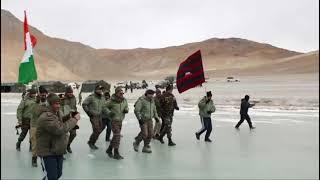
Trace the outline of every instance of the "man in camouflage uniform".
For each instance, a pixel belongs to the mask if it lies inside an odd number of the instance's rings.
[[[105,105],[105,99],[103,96],[103,89],[104,89],[101,85],[97,85],[93,94],[89,95],[84,101],[82,104],[82,106],[84,110],[87,114],[89,116],[93,131],[89,139],[88,144],[90,148],[94,150],[98,149],[98,148],[95,144],[99,136],[103,129],[102,116],[102,107],[104,103]]]
[[[77,112],[76,99],[73,93],[73,90],[71,86],[68,86],[65,91],[65,94],[62,102],[63,112],[66,116],[68,113],[70,116],[72,112]],[[70,153],[72,153],[72,150],[70,146],[73,140],[75,139],[76,135],[76,129],[80,128],[79,127],[77,124],[76,127],[68,132],[70,133],[69,136],[67,150]]]
[[[103,113],[102,114],[102,120],[103,124],[103,128],[104,130],[106,126],[107,127],[106,130],[106,132],[105,141],[108,142],[110,141],[111,127],[111,121],[107,114]],[[106,90],[104,93],[104,95],[106,102],[110,99],[110,94],[109,90]]]
[[[121,134],[122,122],[125,117],[125,115],[129,112],[127,100],[123,97],[123,91],[120,86],[115,89],[115,94],[112,95],[110,99],[106,102],[103,108],[104,113],[108,115],[111,120],[111,124],[113,136],[110,144],[106,152],[109,157],[119,160],[124,158],[119,154],[119,150]],[[112,149],[114,149],[114,154],[112,153]]]
[[[160,100],[161,96],[161,91],[158,89],[156,89],[156,97],[155,95],[154,100],[156,107],[157,113],[159,117],[162,117],[161,112]],[[153,138],[156,139],[160,136],[161,123],[159,120],[158,122],[156,121],[154,128],[154,134]]]
[[[135,108],[134,112],[139,122],[139,127],[140,125],[141,130],[135,139],[135,141],[133,145],[135,151],[138,152],[138,148],[141,141],[143,140],[144,142],[144,146],[142,150],[142,152],[146,153],[150,153],[152,152],[149,144],[153,135],[153,123],[152,119],[154,118],[158,123],[160,121],[157,112],[156,106],[153,98],[154,92],[153,90],[147,90],[144,96],[140,97],[135,104]]]
[[[80,114],[75,114],[74,117],[69,117],[64,123],[62,120],[60,112],[59,114],[60,106],[60,100],[58,96],[54,93],[50,93],[47,98],[49,106],[47,108],[43,108],[41,112],[37,122],[36,139],[36,154],[41,158],[41,164],[45,177],[42,179],[57,180],[62,176],[63,159],[63,155],[66,150],[67,144],[66,134],[72,129],[74,128],[77,123],[80,119]]]
[[[163,128],[160,133],[160,135],[158,139],[162,144],[164,143],[163,138],[166,133],[167,135],[168,140],[168,144],[169,146],[173,146],[177,145],[172,141],[172,123],[174,112],[174,110],[179,110],[179,108],[177,105],[176,99],[172,93],[173,89],[172,85],[168,85],[170,86],[167,86],[166,90],[162,95],[160,100],[161,112],[162,112]]]
[[[32,114],[33,106],[35,105],[36,101],[36,93],[37,93],[35,89],[30,89],[29,91],[28,89],[28,94],[20,103],[17,109],[17,113],[18,125],[21,126],[22,131],[20,135],[16,144],[16,148],[19,152],[20,150],[21,142],[24,140],[30,128],[30,122],[32,118]],[[30,152],[32,150],[31,146],[31,142],[29,140],[30,145],[29,148]]]
[[[36,99],[36,103],[33,107],[32,113],[32,117],[30,123],[31,127],[30,131],[31,136],[32,154],[32,165],[33,167],[37,167],[37,163],[36,146],[36,129],[37,121],[43,108],[44,108],[48,107],[47,98],[48,91],[43,87],[41,85],[39,88],[39,94]]]

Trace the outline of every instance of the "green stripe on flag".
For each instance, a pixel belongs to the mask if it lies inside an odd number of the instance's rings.
[[[35,66],[34,61],[33,55],[31,55],[28,60],[20,63],[19,69],[19,73],[18,82],[24,84],[29,84],[27,83],[34,81],[32,80],[37,80],[37,74]]]

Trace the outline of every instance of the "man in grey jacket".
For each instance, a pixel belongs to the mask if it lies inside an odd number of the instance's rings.
[[[214,104],[212,100],[212,94],[210,90],[205,97],[201,99],[199,103],[198,103],[200,119],[201,119],[202,127],[200,130],[195,133],[198,140],[200,139],[200,135],[204,132],[206,131],[205,140],[207,142],[212,142],[209,137],[211,133],[212,129],[212,127],[211,114],[215,112],[216,109]]]

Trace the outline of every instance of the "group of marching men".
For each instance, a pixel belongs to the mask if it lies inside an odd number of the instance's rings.
[[[71,144],[76,136],[76,132],[79,127],[77,124],[80,119],[80,115],[77,109],[77,103],[71,87],[67,87],[64,94],[49,93],[44,87],[40,86],[38,90],[30,89],[24,94],[17,110],[18,125],[16,127],[21,127],[22,131],[16,144],[16,148],[19,152],[21,144],[30,129],[30,146],[29,150],[32,151],[32,166],[37,168],[37,156],[41,161],[41,166],[46,178],[51,179],[59,179],[62,174],[63,155],[67,153],[72,153]],[[94,150],[99,149],[95,144],[102,131],[106,128],[106,141],[110,141],[109,147],[107,148],[106,152],[109,157],[119,160],[124,158],[119,154],[119,148],[121,136],[122,122],[129,111],[127,100],[124,97],[124,93],[121,87],[115,88],[115,92],[110,97],[110,92],[101,85],[97,85],[93,93],[86,98],[82,104],[83,109],[89,117],[93,130],[88,142],[89,147]],[[140,130],[133,143],[133,150],[139,152],[139,144],[144,141],[142,152],[147,153],[151,153],[150,141],[153,138],[164,144],[163,136],[167,135],[168,141],[168,146],[173,146],[177,145],[172,141],[172,124],[174,111],[179,109],[176,99],[172,93],[174,87],[170,84],[163,93],[158,89],[154,91],[150,89],[146,90],[145,94],[138,98],[134,105],[134,112],[139,124]],[[198,104],[202,127],[199,131],[195,133],[197,139],[199,140],[202,133],[206,131],[205,142],[211,142],[209,137],[212,129],[211,114],[215,112],[215,106],[212,100],[212,95],[210,91],[202,98]],[[252,125],[248,115],[242,117],[236,128],[246,119],[251,129]],[[245,108],[253,107],[247,103]],[[153,128],[153,118],[156,122]],[[111,130],[113,135],[111,140],[110,139]]]

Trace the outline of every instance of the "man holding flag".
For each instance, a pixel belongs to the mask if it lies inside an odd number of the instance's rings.
[[[177,74],[176,81],[178,92],[181,93],[202,84],[205,80],[202,62],[201,52],[202,51],[198,50],[187,58],[187,59],[180,64]],[[165,134],[167,134],[168,140],[168,145],[171,146],[177,145],[171,139],[172,135],[171,130],[172,132],[172,124],[173,114],[174,110],[179,110],[176,100],[172,92],[173,88],[172,85],[169,85],[164,93],[161,98],[160,103],[162,115],[163,123],[163,127],[161,131],[160,135],[157,139],[162,143],[164,143],[163,138]]]

